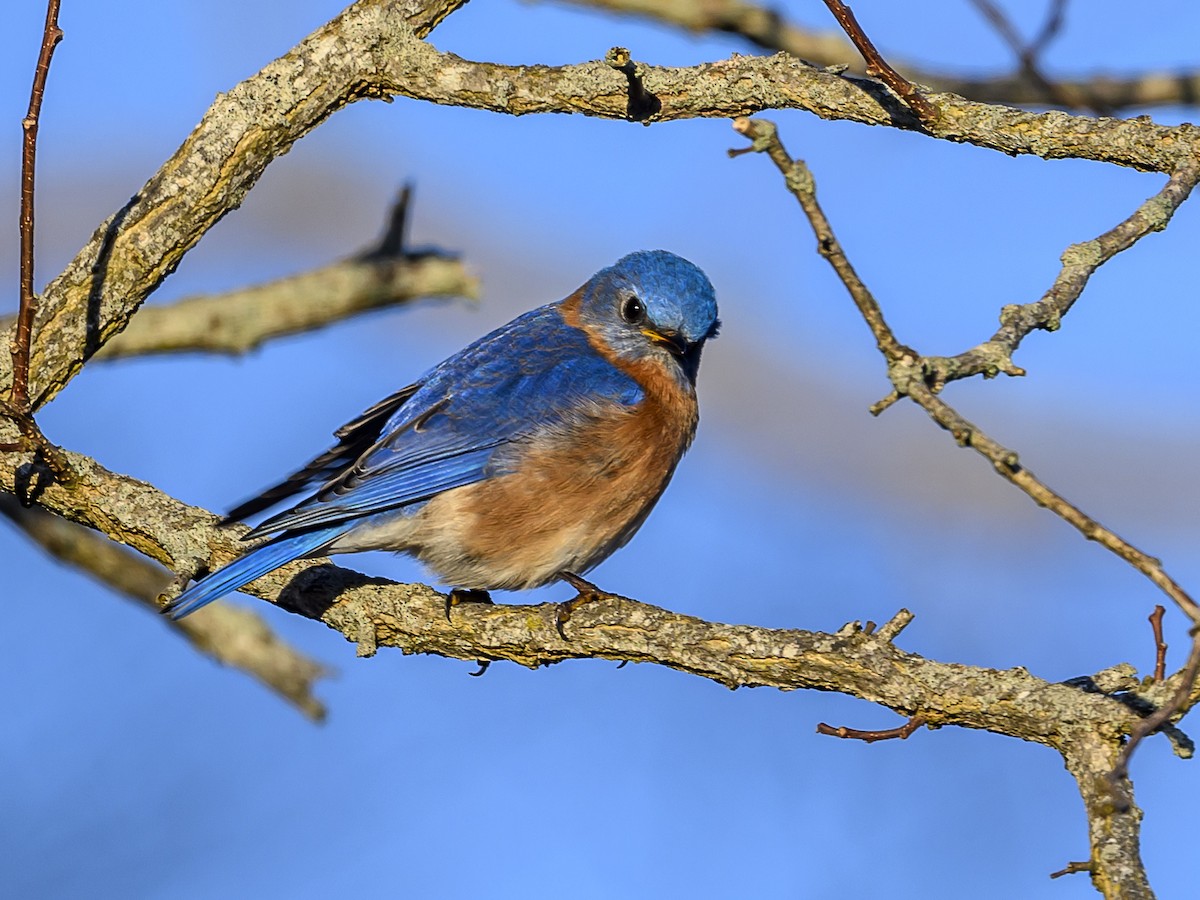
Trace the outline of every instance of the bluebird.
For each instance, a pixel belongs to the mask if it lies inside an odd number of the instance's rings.
[[[418,381],[389,396],[334,433],[339,442],[284,481],[234,509],[228,518],[241,520],[307,490],[311,496],[253,528],[243,539],[270,538],[228,565],[198,581],[169,604],[166,611],[177,619],[295,559],[328,554],[382,549],[409,552],[455,589],[483,600],[490,589],[529,589],[562,579],[579,587],[582,575],[627,543],[649,515],[694,436],[699,418],[695,383],[703,345],[719,328],[713,285],[697,266],[667,251],[637,251],[600,271],[566,299],[527,312],[443,361]]]

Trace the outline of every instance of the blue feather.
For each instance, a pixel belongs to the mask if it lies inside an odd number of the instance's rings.
[[[393,415],[383,429],[381,439],[353,466],[323,486],[315,496],[257,526],[247,538],[351,521],[425,500],[439,493],[500,473],[503,447],[543,430],[578,424],[597,403],[635,405],[644,395],[638,383],[599,354],[581,331],[566,324],[556,303],[526,313],[450,358],[429,373],[412,396]]]

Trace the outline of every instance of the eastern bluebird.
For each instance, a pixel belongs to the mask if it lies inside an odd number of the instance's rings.
[[[693,438],[698,420],[695,382],[703,345],[719,329],[713,285],[696,265],[665,251],[640,251],[599,272],[566,299],[527,312],[442,362],[417,382],[386,398],[334,433],[339,442],[289,478],[232,511],[228,519],[241,519],[305,490],[317,489],[309,498],[255,527],[243,539],[271,539],[187,589],[166,608],[177,619],[293,560],[316,555],[382,549],[409,552],[448,584],[469,591],[533,588],[560,578],[573,582],[628,541],[647,518]]]

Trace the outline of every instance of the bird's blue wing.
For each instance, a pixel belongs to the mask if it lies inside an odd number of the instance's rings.
[[[419,502],[447,490],[498,474],[498,450],[538,431],[576,421],[612,403],[631,406],[642,400],[642,391],[634,379],[617,368],[591,346],[584,332],[566,324],[553,304],[527,313],[473,344],[435,368],[395,412],[383,428],[378,442],[307,501],[261,524],[248,537],[327,526]]]
[[[275,505],[290,497],[319,487],[353,464],[378,441],[386,425],[400,407],[410,399],[422,385],[418,381],[383,399],[340,428],[334,433],[339,443],[314,458],[303,467],[280,482],[238,505],[225,516],[224,523],[241,521]]]

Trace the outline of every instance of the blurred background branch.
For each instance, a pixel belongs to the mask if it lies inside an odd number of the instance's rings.
[[[162,306],[142,306],[125,330],[106,343],[95,357],[102,360],[191,351],[238,355],[257,348],[268,340],[317,329],[365,312],[401,305],[418,299],[463,297],[477,302],[480,283],[457,258],[432,251],[410,253],[398,239],[403,232],[410,193],[406,188],[393,206],[388,229],[376,246],[348,259],[296,275],[219,294],[187,297]],[[14,320],[0,318],[0,331],[11,327]]]
[[[311,692],[316,681],[329,673],[323,666],[286,644],[257,613],[226,604],[214,606],[211,613],[180,620],[158,617],[164,626],[176,631],[200,651],[219,662],[250,675],[315,722],[324,719],[325,707]],[[36,506],[25,507],[10,493],[0,493],[0,513],[51,556],[84,572],[156,614],[160,608],[158,597],[171,583],[174,576],[165,569],[82,526],[69,522]],[[52,598],[39,598],[39,603],[53,603]]]

